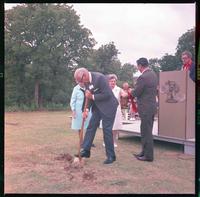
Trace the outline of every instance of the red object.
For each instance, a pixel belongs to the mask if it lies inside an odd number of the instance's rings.
[[[128,91],[128,98],[130,99],[132,108],[132,111],[136,113],[138,112],[137,108],[136,103],[134,100],[134,98]]]
[[[183,65],[183,70],[189,70],[192,64],[192,61],[188,62],[190,63],[184,64]]]

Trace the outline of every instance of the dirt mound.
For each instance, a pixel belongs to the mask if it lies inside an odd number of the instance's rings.
[[[58,156],[54,158],[57,160],[65,160],[71,162],[73,162],[73,158],[70,154],[66,153],[68,154],[61,154]]]
[[[87,170],[83,172],[83,177],[82,175],[83,180],[90,180],[88,181],[92,180],[95,180],[96,179],[95,174],[95,172],[93,171],[87,171]]]
[[[54,158],[57,160],[66,162],[64,164],[64,169],[67,173],[69,180],[76,179],[81,179],[82,177],[82,181],[92,181],[96,179],[94,170],[88,170],[84,169],[84,159],[83,157],[80,162],[79,160],[80,159],[76,157],[74,158],[68,153],[65,154],[61,154],[58,156]]]

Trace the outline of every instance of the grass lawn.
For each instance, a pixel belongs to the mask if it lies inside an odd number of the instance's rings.
[[[147,194],[187,194],[195,192],[195,156],[183,154],[183,146],[170,143],[155,141],[154,146],[155,158],[154,162],[142,162],[135,159],[131,154],[140,152],[140,138],[123,134],[118,141],[118,147],[114,149],[116,150],[117,161],[110,165],[104,165],[105,155],[105,149],[102,145],[102,130],[98,128],[94,143],[97,146],[91,149],[91,157],[85,160],[83,168],[74,168],[69,170],[69,162],[65,159],[57,159],[65,154],[69,154],[73,156],[78,150],[78,134],[70,129],[71,121],[69,117],[71,112],[9,112],[5,114],[5,161],[4,165],[5,171],[4,189],[5,193],[62,193],[66,194],[83,193],[101,193],[138,194],[144,193]],[[90,179],[85,175],[90,174]]]

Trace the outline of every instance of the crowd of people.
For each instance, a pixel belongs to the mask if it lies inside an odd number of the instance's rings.
[[[77,84],[74,88],[72,94],[70,104],[72,112],[72,123],[71,128],[78,131],[79,135],[80,134],[82,119],[84,118],[85,122],[84,127],[86,131],[81,146],[80,156],[83,157],[89,158],[91,153],[91,147],[94,146],[93,141],[98,127],[101,127],[103,131],[103,145],[105,146],[106,158],[104,164],[112,164],[116,159],[115,149],[118,145],[117,144],[118,131],[122,129],[122,120],[134,120],[139,117],[141,121],[140,129],[141,137],[141,153],[133,153],[136,159],[143,161],[147,161],[151,162],[154,160],[153,143],[153,137],[152,133],[154,118],[157,112],[158,104],[158,79],[156,73],[149,68],[148,59],[143,57],[137,60],[137,67],[141,74],[138,78],[134,87],[132,89],[127,82],[124,82],[121,89],[117,84],[117,76],[114,74],[110,74],[106,76],[98,72],[91,72],[82,67],[75,70],[74,77]],[[195,71],[194,64],[191,59],[191,53],[187,51],[183,52],[181,57],[183,62],[182,70],[186,70],[189,71],[189,75],[194,82],[195,80]],[[86,99],[89,100],[86,110],[82,110]]]

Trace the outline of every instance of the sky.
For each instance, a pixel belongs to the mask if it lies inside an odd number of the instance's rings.
[[[81,25],[89,29],[97,43],[94,48],[98,49],[102,45],[110,44],[108,42],[113,42],[120,53],[118,57],[122,64],[127,63],[136,64],[136,60],[142,57],[146,57],[147,59],[154,58],[160,58],[166,54],[174,55],[178,43],[178,39],[191,28],[195,27],[195,15],[196,7],[195,3],[177,4],[139,3],[79,3],[71,4],[68,5],[73,5],[73,8],[80,17]],[[9,4],[5,4],[5,10],[17,4]]]

